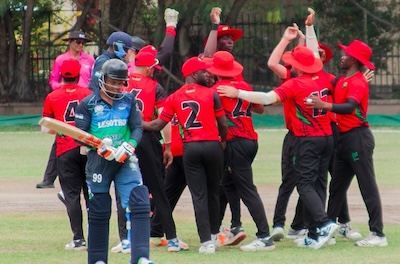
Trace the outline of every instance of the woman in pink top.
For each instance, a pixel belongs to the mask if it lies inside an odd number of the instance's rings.
[[[95,60],[92,56],[88,54],[83,51],[83,47],[86,43],[92,41],[86,37],[85,33],[78,31],[73,31],[69,33],[69,37],[62,40],[70,42],[66,52],[58,56],[55,60],[51,71],[49,79],[49,83],[52,89],[56,90],[60,88],[62,79],[61,75],[60,68],[63,62],[68,59],[73,58],[77,59],[81,65],[80,76],[78,86],[85,87],[87,88],[89,83],[93,64]]]

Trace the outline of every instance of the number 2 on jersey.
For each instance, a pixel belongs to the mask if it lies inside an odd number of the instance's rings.
[[[182,110],[189,108],[191,111],[188,116],[185,122],[184,126],[186,129],[197,128],[201,128],[202,126],[201,122],[197,120],[197,119],[199,112],[200,107],[199,106],[198,102],[194,101],[184,101],[186,102],[182,102]]]

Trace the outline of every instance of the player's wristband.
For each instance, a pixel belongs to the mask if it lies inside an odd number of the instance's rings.
[[[218,30],[219,24],[212,24],[212,26],[211,30]]]

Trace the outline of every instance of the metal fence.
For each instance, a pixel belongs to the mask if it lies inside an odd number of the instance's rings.
[[[237,60],[244,65],[244,70],[243,74],[246,81],[252,85],[255,90],[269,91],[278,85],[280,81],[267,66],[268,59],[272,51],[280,40],[285,28],[293,23],[292,21],[284,22],[277,24],[267,23],[262,16],[252,15],[241,16],[237,23],[231,26],[241,28],[244,32],[242,39],[235,44],[234,53]],[[385,62],[387,69],[377,69],[374,79],[370,85],[371,99],[396,99],[400,98],[400,51],[399,47],[394,47],[392,53],[388,54],[374,54],[372,60],[377,61]],[[31,78],[34,89],[39,98],[43,98],[50,90],[48,83],[48,78],[52,64],[57,55],[65,52],[66,46],[62,45],[50,46],[46,45],[34,46],[33,44],[31,60],[32,66]],[[334,52],[334,58],[326,66],[328,71],[334,74],[339,74],[340,52],[337,48],[330,45]],[[204,24],[198,23],[194,23],[190,31],[190,39],[201,39],[201,30]],[[172,90],[180,86],[178,83],[174,83],[170,78],[161,76],[159,79],[160,83],[165,87]],[[180,65],[175,65],[172,72],[180,77]],[[97,43],[93,43],[90,54],[97,55]],[[202,52],[203,46],[201,42],[194,50],[198,49],[198,53]],[[175,51],[173,56],[179,56],[179,52]],[[180,61],[180,59],[175,59],[172,61]],[[168,83],[162,83],[168,79]]]

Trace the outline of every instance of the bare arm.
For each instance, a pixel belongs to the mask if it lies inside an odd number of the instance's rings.
[[[165,126],[169,123],[165,121],[160,119],[161,118],[156,118],[158,119],[153,120],[150,122],[145,122],[145,120],[142,124],[144,130],[153,131],[159,131],[165,127]]]
[[[252,105],[251,110],[253,112],[259,114],[263,114],[264,112],[264,106],[260,104],[256,104],[258,105]]]
[[[210,18],[213,25],[214,25],[212,29],[209,34],[206,45],[204,51],[204,57],[212,57],[213,55],[217,50],[217,39],[218,31],[216,27],[220,24],[220,15],[222,11],[220,7],[213,7],[210,13]]]
[[[291,41],[296,38],[298,33],[298,29],[294,27],[288,27],[285,31],[280,41],[271,54],[271,55],[268,61],[268,66],[278,77],[282,79],[286,79],[288,77],[287,74],[287,69],[281,64],[280,63],[281,58],[286,48]]]

